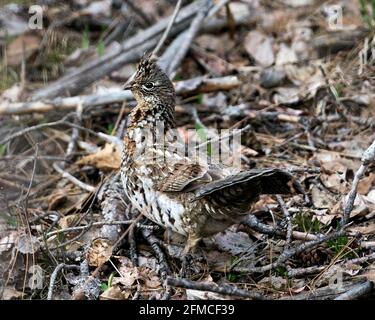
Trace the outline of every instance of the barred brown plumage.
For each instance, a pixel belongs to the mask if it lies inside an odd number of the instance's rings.
[[[192,249],[199,239],[223,231],[230,226],[241,221],[251,210],[252,205],[260,194],[278,194],[303,193],[302,187],[289,172],[275,168],[257,169],[242,171],[234,168],[210,164],[206,158],[192,157],[171,150],[183,149],[179,143],[168,137],[168,129],[175,128],[175,93],[173,85],[166,74],[162,71],[153,58],[145,56],[139,64],[135,77],[128,85],[137,101],[137,105],[130,114],[130,122],[124,141],[124,148],[121,167],[122,181],[125,191],[135,207],[139,209],[145,216],[158,224],[188,237],[185,251]],[[147,134],[151,134],[151,145],[147,139]],[[157,124],[162,124],[161,129]]]

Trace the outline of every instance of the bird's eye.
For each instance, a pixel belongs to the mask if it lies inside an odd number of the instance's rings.
[[[144,88],[149,90],[153,88],[154,88],[154,83],[150,82],[146,83],[143,85]]]

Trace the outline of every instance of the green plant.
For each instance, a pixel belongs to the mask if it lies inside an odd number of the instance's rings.
[[[355,258],[357,257],[359,252],[360,252],[360,248],[352,249],[350,246],[351,242],[349,242],[349,240],[347,236],[342,236],[335,239],[327,241],[328,248],[332,251],[332,253],[336,256],[340,255],[340,258],[346,257],[350,259]]]
[[[375,29],[375,0],[359,0],[360,13],[361,13],[362,18],[367,25],[370,29]]]
[[[301,231],[311,233],[309,232],[316,233],[321,232],[323,226],[316,218],[312,217],[309,216],[303,213],[298,213],[294,216],[293,220],[293,224],[295,224],[296,225],[298,230]]]
[[[203,102],[203,94],[201,93],[202,94],[198,94],[196,98],[196,103],[201,105]]]
[[[115,272],[112,272],[109,277],[107,281],[107,283],[101,283],[100,288],[103,292],[109,289],[112,285],[113,278],[115,274]]]
[[[0,212],[0,217],[5,220],[6,224],[12,227],[16,227],[18,226],[18,222],[16,217],[12,215],[7,214],[3,212]]]
[[[6,145],[0,145],[0,156],[4,156],[6,153]]]
[[[280,276],[284,278],[288,278],[288,273],[286,267],[282,266],[278,266],[275,270],[278,276]]]
[[[89,29],[88,25],[86,25],[82,36],[82,41],[81,48],[84,49],[88,49],[90,45],[89,33]]]
[[[239,275],[238,275],[234,273],[230,273],[226,274],[226,277],[228,281],[233,282],[233,283],[238,281]]]
[[[207,142],[208,138],[204,127],[201,123],[197,122],[195,124],[195,129],[199,138],[201,139],[203,143]],[[207,143],[207,153],[210,157],[212,154],[212,147],[211,143]]]
[[[112,123],[108,124],[107,129],[107,134],[112,135],[114,129],[114,125],[115,124]]]
[[[103,32],[102,35],[101,35],[97,44],[97,52],[99,56],[100,57],[104,55],[105,49],[105,44],[103,38]]]

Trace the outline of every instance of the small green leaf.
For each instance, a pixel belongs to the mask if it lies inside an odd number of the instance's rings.
[[[103,292],[107,290],[108,290],[109,286],[105,283],[102,283],[100,286],[101,291],[103,291]]]
[[[107,128],[107,134],[112,135],[114,128],[114,124],[110,123]]]
[[[81,46],[84,50],[85,49],[89,48],[90,44],[89,33],[89,28],[87,24],[85,27],[85,29],[82,36],[82,42]]]
[[[98,43],[97,46],[97,50],[99,57],[103,56],[105,51],[105,44],[102,38],[100,38]]]
[[[196,99],[197,104],[200,104],[200,106],[203,102],[203,94],[202,93],[198,95]]]
[[[6,155],[6,145],[0,145],[0,156],[2,156]]]
[[[206,135],[205,129],[200,123],[196,122],[195,125],[195,129],[199,138],[202,140],[202,143],[207,142],[208,138],[207,137],[207,133]],[[207,146],[207,153],[210,157],[212,154],[212,147],[211,143],[208,143]]]

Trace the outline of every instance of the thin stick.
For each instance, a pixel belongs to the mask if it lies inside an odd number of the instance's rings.
[[[346,201],[341,222],[341,227],[344,227],[347,223],[349,219],[351,211],[353,210],[354,202],[357,195],[357,191],[358,187],[360,181],[367,169],[369,164],[375,161],[375,139],[369,147],[364,153],[361,159],[362,163],[360,167],[357,171],[355,175],[353,180],[352,187],[347,197],[348,197],[347,201]]]
[[[286,239],[285,248],[288,248],[290,245],[292,238],[292,223],[289,211],[288,210],[284,201],[280,195],[276,195],[277,200],[280,206],[286,220],[287,224],[287,230]]]
[[[176,70],[180,64],[187,53],[192,42],[199,31],[202,25],[203,21],[207,14],[213,0],[204,0],[202,5],[202,9],[198,11],[196,16],[191,23],[190,28],[186,31],[183,42],[179,49],[175,54],[167,69],[167,74],[172,78],[173,78]]]
[[[112,221],[104,222],[106,221],[100,222],[95,222],[91,224],[83,226],[69,227],[57,230],[52,231],[48,233],[44,236],[49,237],[50,237],[57,234],[71,232],[87,229],[93,226],[114,225],[127,225],[131,224],[135,222],[135,220],[127,220],[123,221]],[[158,228],[158,226],[148,225],[144,225],[136,222],[135,226],[139,228],[149,229],[153,230]]]
[[[79,180],[73,176],[69,173],[60,168],[56,162],[54,163],[53,164],[53,168],[62,175],[62,177],[67,179],[75,185],[84,190],[91,192],[95,191],[95,187],[94,187],[83,182]]]
[[[73,128],[77,128],[84,131],[89,133],[109,143],[113,143],[121,147],[121,139],[101,132],[96,132],[92,130],[73,123],[66,121],[73,114],[69,114],[61,119],[57,121],[46,123],[44,123],[29,127],[19,131],[7,137],[0,141],[0,144],[4,144],[14,139],[24,135],[30,132],[54,126],[65,125]]]
[[[178,0],[178,1],[175,8],[171,18],[161,38],[152,53],[152,56],[157,56],[158,54],[158,53],[166,40],[171,29],[173,25],[181,6],[182,2],[182,0]]]
[[[61,124],[65,121],[70,117],[73,115],[71,114],[69,114],[57,121],[46,123],[44,123],[29,127],[19,131],[5,138],[0,141],[0,144],[4,144],[8,142],[9,141],[24,135],[32,131],[38,130],[47,127],[56,126]]]
[[[58,273],[63,269],[78,269],[79,267],[75,265],[67,265],[64,263],[60,263],[62,264],[57,265],[55,269],[51,275],[50,280],[47,297],[47,300],[52,300],[53,291],[54,285],[55,284]]]
[[[68,159],[72,156],[75,151],[77,146],[77,142],[79,137],[79,129],[77,128],[73,128],[70,141],[69,142],[67,148],[66,154],[66,158]],[[79,125],[80,125],[82,120],[82,116],[83,106],[81,101],[77,106],[76,111],[76,116],[75,123]],[[62,163],[63,167],[64,167],[65,163]]]
[[[286,261],[290,258],[304,251],[314,247],[322,243],[339,237],[345,235],[344,229],[339,231],[322,236],[318,237],[318,239],[304,243],[288,250],[284,250],[284,252],[280,255],[276,261],[264,266],[260,267],[246,268],[234,267],[233,270],[238,272],[255,273],[261,273],[269,271],[277,267]]]
[[[134,4],[131,0],[123,0],[130,9],[132,11],[139,17],[140,17],[144,24],[144,25],[149,26],[153,23],[152,22],[150,18],[149,18],[147,14],[146,14],[139,8],[135,5]]]

